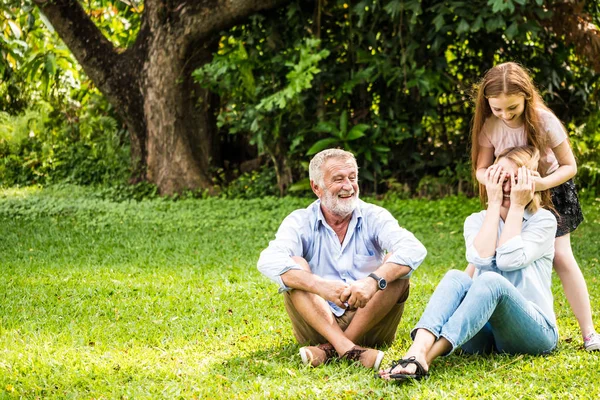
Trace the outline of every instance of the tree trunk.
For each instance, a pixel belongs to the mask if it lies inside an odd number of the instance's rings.
[[[131,139],[132,158],[134,162],[133,182],[144,178],[157,185],[161,194],[173,194],[188,189],[210,189],[212,185],[211,170],[222,162],[212,105],[216,103],[213,95],[196,85],[191,76],[191,72],[210,61],[221,31],[230,27],[257,11],[273,8],[290,0],[198,0],[191,2],[184,0],[146,0],[139,34],[133,47],[124,51],[115,48],[98,29],[77,0],[34,0],[82,66],[88,76],[116,109],[127,125]]]
[[[149,54],[144,67],[144,78],[142,86],[144,90],[144,113],[146,117],[148,158],[147,159],[147,179],[157,184],[162,194],[173,194],[187,188],[208,188],[212,186],[210,168],[220,162],[219,140],[216,134],[216,127],[211,106],[211,94],[195,85],[191,76],[192,66],[196,68],[211,60],[213,50],[200,44],[191,56],[185,53],[179,57],[182,44],[176,37],[157,33],[149,49]]]

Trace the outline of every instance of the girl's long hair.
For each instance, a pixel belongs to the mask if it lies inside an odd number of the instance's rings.
[[[507,96],[514,95],[521,95],[525,97],[524,118],[524,128],[528,145],[534,146],[541,154],[545,155],[548,144],[548,137],[542,126],[539,111],[544,110],[551,112],[545,104],[527,71],[517,63],[507,62],[490,68],[476,87],[475,100],[475,110],[471,132],[471,149],[472,171],[475,177],[479,152],[479,140],[486,119],[493,115],[492,111],[489,105],[488,98],[503,94]],[[547,172],[548,166],[544,156],[541,156],[539,171],[543,177]],[[482,188],[480,184],[480,193]]]
[[[514,163],[518,167],[525,166],[529,169],[534,171],[539,170],[539,165],[541,161],[540,151],[533,146],[523,146],[519,147],[506,148],[495,160],[494,164],[497,164],[500,159],[506,158]],[[535,192],[532,201],[525,207],[529,212],[534,213],[541,207],[552,210],[554,210],[552,204],[550,190],[545,190],[543,191]],[[483,205],[487,203],[487,192],[484,188],[480,193],[480,199]]]

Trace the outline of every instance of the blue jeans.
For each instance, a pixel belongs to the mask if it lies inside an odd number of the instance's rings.
[[[413,340],[417,329],[425,329],[432,333],[436,338],[443,337],[449,341],[453,348],[446,354],[452,353],[459,345],[465,351],[471,353],[488,353],[494,350],[505,353],[516,354],[542,354],[550,352],[556,347],[558,339],[557,328],[552,324],[504,277],[494,272],[485,272],[473,280],[463,271],[451,270],[444,277],[437,287],[417,325],[411,332]]]

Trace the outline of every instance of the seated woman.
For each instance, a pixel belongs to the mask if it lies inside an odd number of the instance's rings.
[[[389,369],[378,371],[381,378],[391,380],[420,379],[427,376],[431,362],[440,356],[450,355],[459,345],[467,353],[488,353],[492,351],[514,354],[544,354],[552,351],[557,345],[558,335],[551,288],[551,277],[557,221],[550,211],[541,208],[543,202],[541,192],[535,192],[534,179],[540,155],[536,148],[528,146],[506,149],[486,171],[486,193],[482,193],[482,204],[487,194],[487,210],[473,214],[466,219],[464,226],[467,260],[476,267],[473,279],[465,272],[452,270],[447,273],[434,292],[422,316],[410,335],[414,341],[403,359],[393,362]]]

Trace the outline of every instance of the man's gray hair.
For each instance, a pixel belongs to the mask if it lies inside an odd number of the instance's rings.
[[[350,152],[344,150],[338,149],[326,149],[318,153],[311,159],[309,167],[309,176],[310,180],[315,182],[317,185],[322,186],[324,182],[323,181],[323,173],[322,166],[328,159],[333,158],[347,160],[351,160],[358,168],[356,160],[354,155]]]

